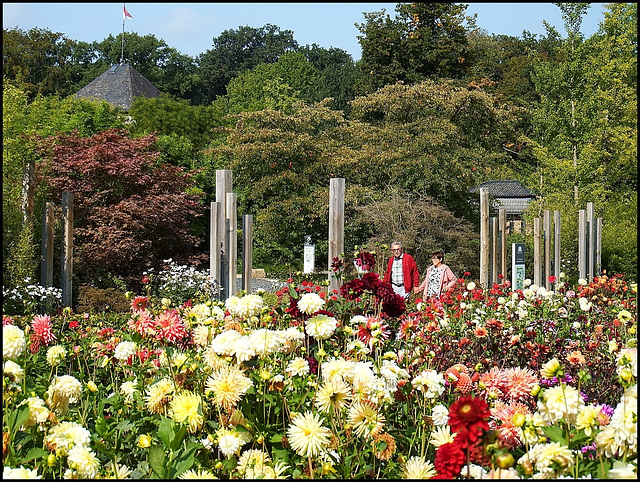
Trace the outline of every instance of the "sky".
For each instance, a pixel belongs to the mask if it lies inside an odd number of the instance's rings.
[[[334,47],[347,51],[355,61],[360,59],[361,51],[357,36],[361,34],[355,25],[366,21],[363,12],[377,12],[383,9],[394,19],[396,3],[312,3],[3,3],[3,28],[27,31],[35,27],[61,33],[71,40],[91,42],[105,40],[109,35],[118,36],[124,30],[125,34],[133,32],[143,36],[151,34],[179,52],[194,58],[212,48],[212,40],[226,30],[236,30],[242,26],[259,28],[269,23],[283,30],[292,30],[294,39],[302,46],[315,44],[326,49]],[[524,29],[539,36],[546,34],[542,20],[555,27],[562,37],[566,36],[560,9],[551,3],[468,3],[467,16],[477,12],[477,25],[491,34],[521,36]],[[592,3],[583,20],[581,30],[585,37],[593,35],[604,18],[602,3]],[[123,22],[123,5],[132,17]]]

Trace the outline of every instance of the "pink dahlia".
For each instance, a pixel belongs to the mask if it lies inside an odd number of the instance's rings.
[[[148,304],[148,298],[145,296],[137,296],[135,297],[134,297],[131,303],[131,307],[134,312],[137,312],[142,311],[146,309]]]
[[[503,371],[497,367],[493,367],[487,372],[481,375],[479,379],[479,387],[486,389],[486,396],[490,397],[502,398],[506,392],[507,388],[507,380]]]
[[[40,339],[44,345],[48,345],[54,342],[56,338],[51,329],[51,318],[47,315],[35,315],[31,325],[35,333]]]
[[[521,368],[517,367],[504,370],[505,384],[505,393],[507,398],[511,401],[518,401],[522,402],[532,399],[531,390],[539,381],[537,375],[531,370],[527,368]]]
[[[176,310],[168,310],[156,316],[155,321],[156,335],[156,339],[159,340],[165,339],[173,343],[187,337],[188,335],[185,328],[184,322]]]
[[[8,325],[12,325],[14,324],[14,320],[11,316],[3,314],[3,326]]]
[[[128,323],[129,328],[135,331],[140,334],[144,337],[148,336],[152,336],[156,334],[155,326],[156,322],[154,320],[152,315],[147,310],[143,310],[135,313],[129,320]]]
[[[494,407],[490,409],[491,413],[491,419],[489,423],[490,429],[499,431],[499,438],[511,451],[522,444],[519,437],[520,428],[514,425],[513,419],[515,414],[530,415],[531,413],[527,406],[518,402],[507,404],[497,400]]]

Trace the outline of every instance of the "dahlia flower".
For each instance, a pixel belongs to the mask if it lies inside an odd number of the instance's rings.
[[[371,437],[381,432],[384,426],[385,418],[382,414],[380,414],[377,408],[372,402],[366,400],[364,401],[357,401],[353,403],[349,409],[348,416],[349,423],[353,425],[354,430],[357,435],[366,438]]]
[[[173,343],[188,336],[184,322],[179,314],[177,310],[167,310],[156,316],[155,319],[156,339],[160,341],[165,339]]]
[[[242,338],[241,334],[234,330],[228,330],[224,331],[213,338],[210,345],[211,349],[214,350],[217,355],[222,356],[231,356],[235,354],[234,346],[236,341]]]
[[[304,293],[298,301],[298,307],[300,311],[308,315],[316,314],[325,305],[325,301],[316,293]]]
[[[435,370],[427,369],[423,371],[411,381],[412,386],[417,390],[423,392],[426,398],[436,398],[444,392],[445,386],[445,380],[443,375],[438,373]]]
[[[261,450],[255,449],[250,449],[244,451],[238,460],[238,463],[236,469],[240,475],[242,475],[246,478],[261,478],[254,475],[261,475],[263,471],[263,467],[271,461],[269,454]]]
[[[65,359],[66,355],[66,350],[63,346],[59,345],[54,345],[47,350],[46,359],[49,365],[53,367],[58,366]]]
[[[60,455],[66,456],[73,447],[78,446],[88,447],[91,439],[91,435],[89,431],[76,422],[63,421],[56,425],[52,426],[48,431],[44,438],[45,447],[51,452],[55,452]]]
[[[247,342],[252,348],[255,354],[260,357],[265,357],[277,352],[283,344],[285,340],[285,338],[281,331],[272,330],[261,328],[250,333],[247,338]]]
[[[3,365],[3,375],[8,377],[12,381],[16,383],[20,383],[24,376],[24,369],[19,365],[11,360],[7,360]]]
[[[351,397],[349,387],[341,378],[335,377],[325,380],[316,395],[315,401],[316,407],[322,412],[329,413],[332,409],[334,413],[338,413],[347,403]]]
[[[557,375],[557,374],[562,368],[557,358],[553,358],[544,364],[541,369],[541,376],[546,379],[550,379]]]
[[[173,381],[167,378],[163,378],[154,383],[147,388],[145,398],[147,408],[152,412],[158,414],[164,414],[164,410],[169,400],[169,398],[174,391],[174,385]]]
[[[470,395],[466,395],[455,401],[449,408],[449,424],[453,432],[465,432],[470,442],[474,442],[483,430],[489,430],[488,420],[490,413],[489,407],[487,403],[484,399],[476,397]]]
[[[508,399],[513,402],[518,401],[523,402],[531,399],[531,390],[539,382],[538,378],[533,371],[527,368],[521,368],[518,367],[504,370],[504,384],[502,386]]]
[[[25,332],[15,325],[3,325],[3,358],[6,359],[14,360],[18,358],[26,348]]]
[[[328,445],[330,438],[331,431],[322,425],[320,417],[312,412],[307,412],[304,414],[297,414],[293,419],[291,425],[287,430],[287,434],[288,440],[292,448],[302,457],[312,457],[318,455],[320,451]]]
[[[451,433],[451,429],[449,425],[439,425],[432,431],[431,436],[430,443],[436,447],[439,447],[445,444],[452,443],[456,435]]]
[[[133,403],[134,399],[133,395],[137,390],[137,378],[132,381],[127,381],[122,383],[120,387],[120,392],[124,397],[126,403]]]
[[[331,337],[337,326],[337,320],[333,317],[323,314],[318,314],[305,321],[306,331],[308,335],[317,339],[325,339]]]
[[[435,467],[431,461],[426,461],[422,456],[412,456],[407,461],[403,469],[403,477],[406,479],[430,479],[436,475]]]
[[[12,468],[8,466],[3,466],[3,479],[16,479],[20,480],[33,479],[40,479],[43,477],[37,473],[37,469],[31,469],[21,466],[18,468]]]
[[[31,325],[33,329],[35,334],[40,338],[45,345],[48,345],[57,339],[51,330],[51,319],[49,315],[35,315]]]
[[[215,371],[208,378],[206,382],[206,392],[213,392],[213,403],[218,406],[224,409],[230,410],[237,404],[244,394],[254,383],[242,373],[241,369],[230,366]]]
[[[21,426],[25,428],[39,424],[44,424],[49,418],[51,412],[47,407],[44,401],[40,397],[34,396],[26,399],[21,402],[20,405],[28,404],[29,408],[29,413],[28,417]]]
[[[202,405],[202,400],[200,395],[188,391],[184,391],[174,396],[170,404],[171,410],[171,414],[174,420],[179,423],[186,421],[188,425],[188,429],[189,433],[194,433],[200,429],[204,423],[204,419]]]
[[[178,477],[178,479],[185,480],[201,480],[218,479],[211,472],[206,469],[201,468],[197,470],[193,469],[189,469],[181,473]]]
[[[616,365],[617,363],[616,371],[619,376],[629,382],[630,378],[622,375],[626,372],[631,375],[635,378],[637,378],[637,348],[625,348],[620,351],[616,357]]]
[[[462,468],[466,461],[465,450],[454,440],[453,442],[447,443],[440,446],[436,451],[434,463],[437,478],[450,479],[457,478],[460,474]]]
[[[88,447],[80,445],[76,445],[68,452],[67,463],[70,468],[76,471],[78,478],[93,479],[98,476],[100,467],[100,461]]]
[[[231,457],[238,454],[240,452],[242,445],[249,442],[251,439],[250,435],[246,432],[240,432],[222,427],[216,431],[216,437],[218,441],[218,445],[221,452],[227,457]]]
[[[569,423],[575,423],[578,413],[584,405],[584,401],[579,391],[574,387],[567,385],[559,385],[544,390],[537,401],[538,411],[549,424],[553,424],[562,418]]]
[[[238,305],[239,311],[239,315],[244,319],[249,319],[260,314],[264,302],[261,296],[253,294],[247,294],[241,298],[240,302]]]
[[[129,358],[136,354],[137,346],[135,342],[129,341],[121,341],[116,347],[114,353],[114,357],[121,362],[128,362]]]
[[[237,296],[231,296],[225,300],[225,307],[229,312],[233,316],[241,316],[242,309],[240,305],[242,300]]]
[[[564,446],[557,442],[549,442],[535,445],[518,460],[518,464],[529,463],[533,464],[536,470],[544,477],[551,478],[559,472],[561,473],[575,464],[575,458],[573,452],[566,446]]]
[[[210,327],[201,324],[194,327],[193,332],[193,338],[195,345],[200,346],[198,347],[203,347],[208,345],[210,340]]]
[[[439,404],[433,407],[431,416],[434,426],[442,426],[447,425],[449,418],[449,410],[445,405]]]
[[[50,409],[58,415],[65,415],[68,410],[69,403],[76,403],[80,398],[82,390],[82,385],[75,377],[68,375],[56,376],[45,394],[45,400]]]
[[[309,372],[309,364],[307,360],[301,357],[296,357],[288,363],[288,367],[284,370],[292,376],[306,376]]]

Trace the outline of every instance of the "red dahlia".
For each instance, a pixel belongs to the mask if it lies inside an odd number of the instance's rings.
[[[484,399],[475,397],[471,395],[466,395],[459,399],[450,406],[449,413],[449,422],[452,432],[468,432],[470,441],[473,442],[481,435],[481,430],[489,430],[488,419],[490,415],[490,410],[488,404]]]
[[[437,474],[437,478],[442,479],[453,479],[459,476],[462,469],[465,463],[465,454],[463,448],[454,440],[453,442],[442,445],[437,449],[434,464]]]

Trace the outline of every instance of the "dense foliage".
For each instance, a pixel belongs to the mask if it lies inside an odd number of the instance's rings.
[[[45,184],[49,199],[59,203],[64,190],[73,193],[74,243],[74,270],[79,281],[88,282],[99,273],[105,273],[126,280],[135,266],[138,271],[157,264],[157,260],[177,256],[186,260],[198,245],[200,238],[190,231],[193,219],[203,214],[197,193],[187,193],[190,178],[183,168],[156,162],[159,154],[154,148],[155,136],[147,136],[136,139],[128,138],[126,131],[108,130],[90,137],[82,137],[75,133],[56,136],[44,140],[39,147],[43,153],[43,162],[38,164],[37,182]]]

